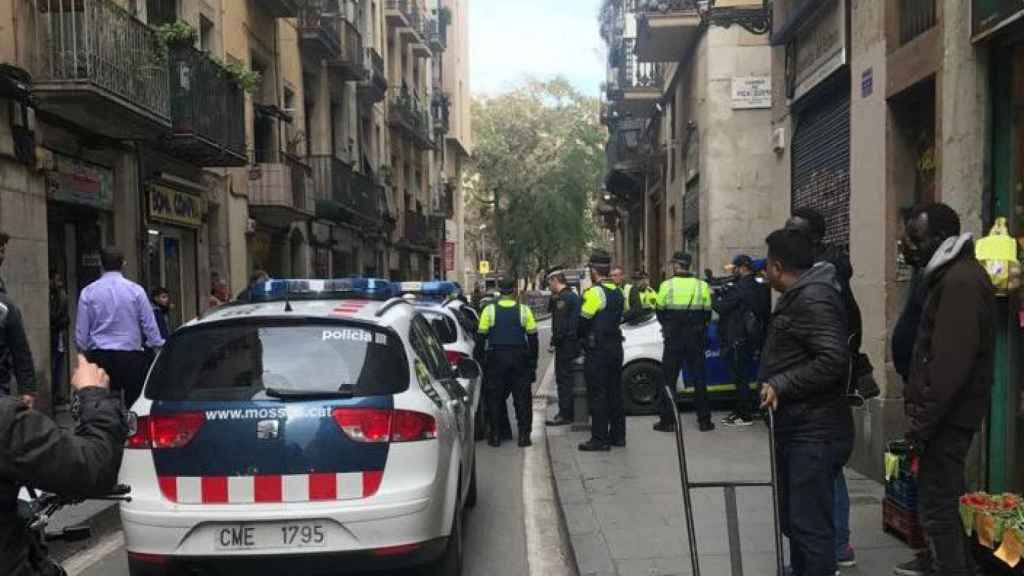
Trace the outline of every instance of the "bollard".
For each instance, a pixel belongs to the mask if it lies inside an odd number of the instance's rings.
[[[574,406],[574,422],[571,429],[575,431],[585,431],[590,429],[590,416],[589,403],[586,383],[584,375],[584,366],[585,358],[582,354],[574,360],[572,373],[573,377],[573,385],[572,389]]]

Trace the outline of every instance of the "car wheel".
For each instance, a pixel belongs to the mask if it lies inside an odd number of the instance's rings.
[[[473,467],[470,480],[469,487],[466,494],[465,505],[468,508],[475,508],[477,501],[477,478],[476,463],[474,458]]]
[[[631,415],[649,415],[657,413],[657,401],[658,393],[662,387],[663,377],[661,366],[653,361],[639,361],[631,364],[624,369],[622,375],[623,397],[625,413]]]
[[[461,507],[456,503],[451,533],[443,554],[425,573],[431,576],[461,576],[463,563],[463,551],[462,532],[463,516]]]

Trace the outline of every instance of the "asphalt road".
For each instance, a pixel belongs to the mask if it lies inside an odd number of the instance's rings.
[[[490,576],[522,576],[528,574],[526,543],[524,529],[523,480],[523,452],[512,442],[506,442],[499,448],[492,448],[480,441],[477,445],[478,501],[477,507],[467,512],[465,523],[465,560],[464,573],[468,576],[486,574]],[[128,570],[121,532],[114,532],[81,554],[68,560],[65,564],[70,576],[128,576]],[[550,334],[550,320],[539,323],[541,351],[537,381],[541,381],[551,358],[547,351]],[[513,415],[514,411],[510,403],[509,414]]]

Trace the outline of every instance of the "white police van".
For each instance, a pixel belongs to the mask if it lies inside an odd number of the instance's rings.
[[[459,378],[479,387],[480,369],[470,358],[453,369],[438,338],[423,314],[401,297],[393,284],[378,279],[274,280],[254,288],[251,303],[226,305],[174,332],[155,361],[136,409],[140,431],[129,439],[119,481],[132,486],[132,500],[122,504],[121,511],[130,571],[132,575],[198,573],[312,574],[391,569],[427,563],[437,574],[456,575],[462,571],[462,511],[476,503],[474,421],[470,397]]]

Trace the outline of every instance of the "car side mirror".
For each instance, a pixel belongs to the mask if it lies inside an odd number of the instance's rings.
[[[456,367],[456,373],[458,378],[472,380],[479,378],[482,372],[479,364],[473,358],[462,358]]]

